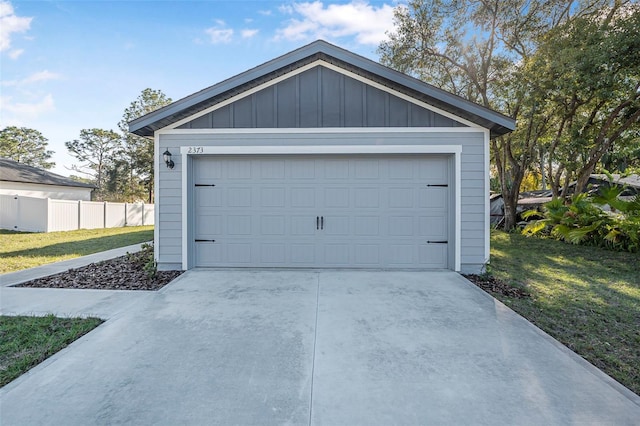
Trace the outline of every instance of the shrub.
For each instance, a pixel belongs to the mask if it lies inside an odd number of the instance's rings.
[[[544,235],[574,244],[598,246],[618,251],[640,252],[640,195],[635,196],[632,200],[628,201],[618,198],[624,187],[612,185],[599,188],[598,193],[592,198],[585,194],[574,195],[569,202],[565,203],[560,199],[555,199],[543,205],[542,212],[530,211],[524,213],[522,217],[527,218],[542,215],[542,219],[531,222],[523,229],[522,233],[527,236]],[[605,211],[603,206],[609,206],[610,211]]]

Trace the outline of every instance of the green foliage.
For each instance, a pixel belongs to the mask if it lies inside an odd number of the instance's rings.
[[[93,198],[102,201],[107,198],[106,179],[107,171],[112,164],[120,141],[120,136],[113,131],[94,128],[95,129],[84,129],[80,131],[80,138],[72,141],[64,142],[70,154],[77,158],[80,163],[72,165],[73,170],[88,175],[97,188]]]
[[[96,318],[59,318],[52,315],[41,317],[13,316],[0,316],[0,387],[5,385],[38,364],[101,324],[103,320]]]
[[[149,278],[154,278],[157,274],[157,263],[154,257],[154,247],[152,243],[143,243],[142,246],[142,250],[144,261],[143,269]]]
[[[592,198],[584,193],[576,194],[567,205],[559,199],[554,199],[543,206],[543,219],[530,222],[522,231],[525,236],[544,235],[574,244],[588,245],[602,247],[618,251],[626,251],[635,253],[640,251],[640,195],[629,201],[617,198],[624,188],[613,185],[599,188],[599,193]],[[535,213],[526,212],[525,218],[532,217]],[[603,207],[609,205],[612,212],[605,211]]]
[[[154,144],[153,139],[141,137],[128,132],[128,123],[140,117],[167,105],[173,101],[161,91],[145,88],[140,94],[124,111],[122,120],[117,124],[122,133],[122,143],[118,151],[120,162],[112,169],[110,178],[112,187],[118,192],[128,194],[128,198],[134,198],[151,202],[151,196],[153,192],[154,172]]]
[[[32,129],[23,127],[9,126],[0,131],[0,157],[7,158],[27,165],[46,169],[51,169],[56,163],[48,161],[51,157],[54,151],[47,150],[48,140],[39,131]]]

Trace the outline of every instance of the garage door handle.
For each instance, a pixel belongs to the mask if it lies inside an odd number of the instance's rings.
[[[439,241],[427,241],[427,243],[432,244],[446,244],[449,242],[445,240],[441,240]]]
[[[316,228],[318,231],[319,227],[319,218],[320,217],[316,216]]]
[[[323,215],[320,219],[320,228],[321,230],[324,229],[324,219]]]

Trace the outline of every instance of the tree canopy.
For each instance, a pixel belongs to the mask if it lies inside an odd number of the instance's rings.
[[[557,194],[560,178],[566,182],[578,178],[578,186],[584,183],[602,157],[619,144],[633,144],[634,129],[638,124],[638,90],[640,63],[638,36],[638,5],[629,1],[615,0],[594,0],[582,2],[568,2],[556,0],[412,0],[395,8],[395,24],[388,40],[379,46],[381,62],[470,100],[503,112],[518,120],[516,132],[491,140],[491,155],[505,203],[506,228],[515,226],[517,200],[522,182],[527,174],[546,165],[543,175],[551,182]]]
[[[6,158],[28,165],[45,169],[49,169],[56,165],[54,162],[49,161],[54,151],[47,150],[48,144],[48,140],[37,130],[24,127],[9,126],[0,131],[0,156]]]

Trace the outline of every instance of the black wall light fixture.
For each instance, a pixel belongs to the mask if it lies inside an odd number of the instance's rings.
[[[163,154],[163,158],[167,168],[172,169],[174,168],[175,164],[172,159],[171,160],[172,155],[167,149]]]

